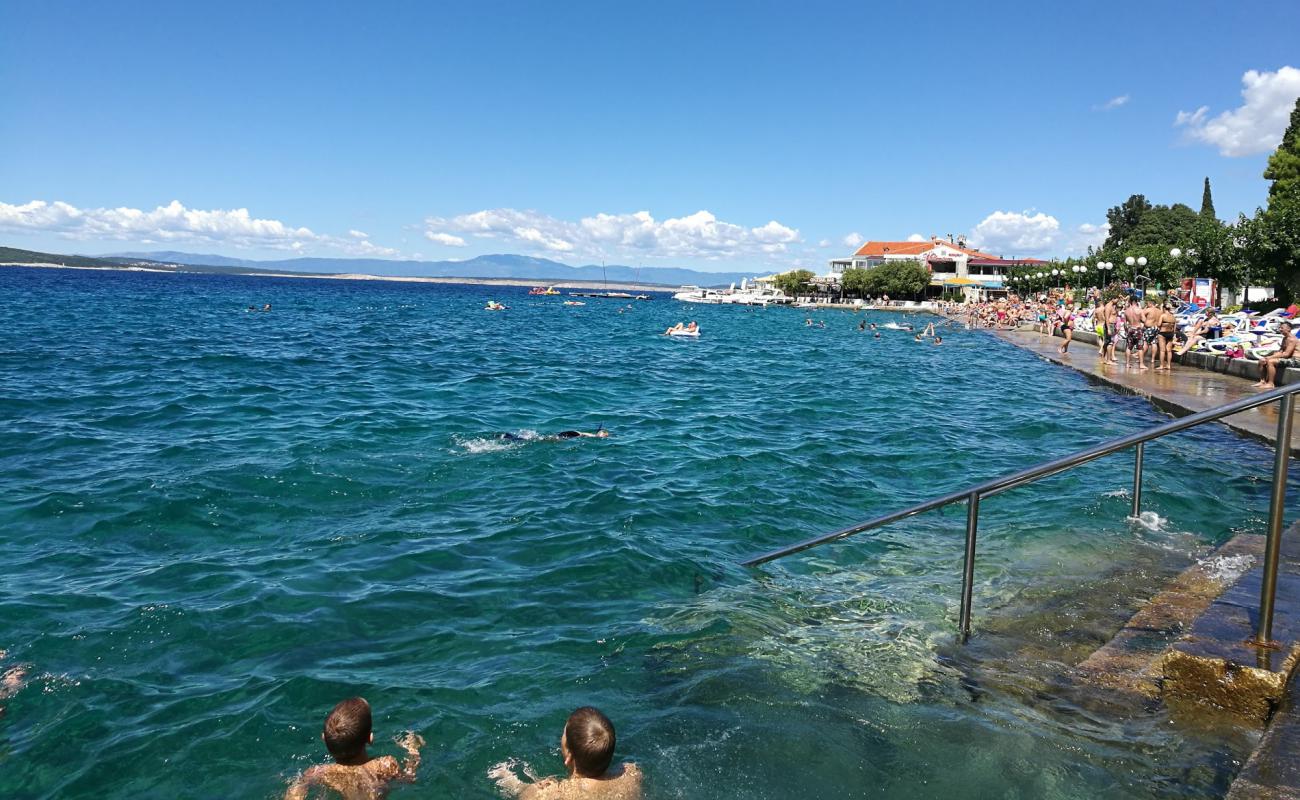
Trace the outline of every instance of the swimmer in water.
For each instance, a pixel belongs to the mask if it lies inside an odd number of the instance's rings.
[[[595,432],[587,432],[575,430],[566,430],[553,434],[536,437],[536,439],[546,441],[554,441],[583,438],[608,438],[611,433],[601,425]],[[498,439],[505,441],[526,441],[531,438],[508,432],[499,434]]]
[[[0,703],[16,695],[24,687],[27,668],[21,664],[6,670],[0,680]],[[0,660],[5,659],[6,651],[0,650]],[[0,717],[4,716],[5,710],[4,706],[0,705]]]
[[[310,767],[290,786],[285,795],[285,800],[306,800],[312,787],[319,786],[331,789],[347,800],[373,800],[386,795],[388,783],[395,781],[414,782],[420,761],[419,748],[424,745],[424,738],[410,731],[394,741],[408,754],[402,766],[392,755],[370,759],[366,748],[373,743],[372,723],[370,706],[363,698],[355,697],[338,703],[326,719],[321,737],[335,762]]]

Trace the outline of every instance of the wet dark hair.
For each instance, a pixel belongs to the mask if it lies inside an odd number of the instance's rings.
[[[611,764],[616,742],[616,733],[613,725],[605,715],[595,708],[590,706],[577,709],[569,717],[564,728],[565,740],[577,774],[586,777],[594,778],[603,775]]]
[[[336,760],[340,760],[358,757],[364,753],[372,731],[372,718],[370,706],[366,700],[360,697],[353,697],[340,702],[335,706],[326,719],[324,727],[324,741],[329,752]]]

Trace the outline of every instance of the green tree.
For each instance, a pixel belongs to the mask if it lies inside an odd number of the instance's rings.
[[[1204,220],[1217,220],[1212,199],[1210,183],[1208,175],[1204,181],[1203,195],[1200,216]]]
[[[868,271],[871,290],[873,294],[886,294],[896,297],[908,297],[920,294],[930,284],[930,273],[921,262],[909,259],[887,260],[882,264]]]
[[[1126,243],[1130,234],[1140,223],[1145,215],[1152,207],[1143,195],[1135,194],[1119,206],[1114,207],[1108,210],[1107,215],[1109,226],[1109,233],[1104,245],[1104,249],[1109,249],[1121,247]]]
[[[1279,298],[1284,299],[1300,294],[1300,99],[1298,99],[1289,124],[1277,149],[1270,157],[1263,176],[1270,181],[1268,206],[1257,214],[1257,225],[1253,228],[1254,242],[1247,248],[1258,261],[1252,264],[1252,269],[1258,268],[1261,275],[1274,275]]]
[[[1275,198],[1294,198],[1300,195],[1300,98],[1297,98],[1296,105],[1291,114],[1289,124],[1277,149],[1270,157],[1262,177],[1271,182],[1269,193],[1270,207]]]
[[[870,276],[871,270],[856,267],[846,269],[841,278],[841,284],[845,293],[861,297],[870,293],[869,289],[871,284]]]
[[[784,292],[788,296],[793,298],[809,294],[814,273],[804,269],[788,271],[777,276],[774,282],[777,288]]]

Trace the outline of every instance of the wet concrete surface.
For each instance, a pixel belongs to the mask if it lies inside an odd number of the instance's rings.
[[[1300,800],[1300,691],[1293,682],[1282,705],[1270,726],[1228,792],[1226,800]]]
[[[1029,331],[989,331],[1000,338],[1052,362],[1072,368],[1091,380],[1146,399],[1159,409],[1176,417],[1211,409],[1259,393],[1250,379],[1175,363],[1170,371],[1139,370],[1135,367],[1126,367],[1123,352],[1117,354],[1118,365],[1105,364],[1098,356],[1096,345],[1076,340],[1064,356],[1057,351],[1063,339]],[[1225,419],[1221,422],[1236,432],[1271,444],[1275,441],[1278,418],[1276,402],[1266,406],[1241,412]],[[1294,435],[1290,446],[1293,456],[1300,454]]]
[[[1171,641],[1193,629],[1198,620],[1232,584],[1232,580],[1215,567],[1227,560],[1244,560],[1253,568],[1263,561],[1264,537],[1253,534],[1239,534],[1216,550],[1212,556],[1201,560],[1184,571],[1138,611],[1111,640],[1077,666],[1075,679],[1080,682],[1152,699],[1161,696],[1162,659]]]

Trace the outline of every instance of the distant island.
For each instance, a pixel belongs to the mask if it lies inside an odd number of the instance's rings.
[[[663,291],[683,285],[724,286],[754,275],[745,273],[701,271],[679,268],[586,265],[573,266],[552,260],[513,254],[485,255],[463,261],[404,261],[381,259],[312,258],[262,261],[171,251],[121,253],[105,256],[87,256],[45,253],[0,246],[0,266],[12,266],[222,274],[235,275],[358,280],[385,280],[445,283],[473,283],[528,286],[542,284],[578,288],[610,288]]]

